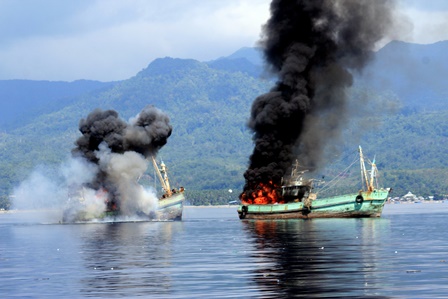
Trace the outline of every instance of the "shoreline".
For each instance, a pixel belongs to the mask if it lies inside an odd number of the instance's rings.
[[[447,201],[443,200],[438,200],[436,201],[432,201],[424,202],[426,201],[418,202],[386,202],[386,205],[403,205],[422,204],[426,205],[427,204],[443,204],[448,203]],[[22,213],[43,212],[59,212],[62,210],[54,209],[46,209],[42,210],[0,210],[0,214]],[[186,209],[197,208],[202,208],[200,209],[207,208],[238,208],[239,204],[235,205],[235,204],[231,205],[202,205],[198,206],[190,205],[184,205],[185,210]]]
[[[447,201],[441,200],[440,201],[424,202],[386,202],[385,205],[389,205],[393,206],[400,205],[405,205],[424,204],[424,205],[443,204],[448,203]],[[237,205],[209,205],[193,206],[195,205],[185,206],[184,204],[184,208],[190,209],[193,208],[231,208],[233,207],[238,208],[239,204]]]

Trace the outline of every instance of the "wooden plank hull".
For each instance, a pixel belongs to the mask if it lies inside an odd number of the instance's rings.
[[[390,191],[383,189],[367,192],[362,192],[362,200],[358,193],[348,194],[340,196],[318,199],[313,201],[308,208],[303,202],[297,202],[282,204],[256,205],[254,204],[239,206],[238,211],[240,219],[299,219],[322,218],[351,218],[374,217],[380,217],[385,203]]]

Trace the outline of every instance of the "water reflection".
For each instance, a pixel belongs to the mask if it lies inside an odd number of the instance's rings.
[[[101,296],[114,297],[168,294],[172,283],[169,270],[172,253],[172,236],[182,229],[182,223],[172,222],[153,222],[149,223],[121,223],[94,225],[86,225],[83,234],[84,247],[82,254],[84,261],[87,275],[81,279],[81,294],[88,296]]]
[[[378,247],[378,234],[389,232],[389,221],[384,219],[315,219],[307,221],[298,220],[244,221],[245,228],[253,237],[257,249],[253,255],[256,261],[254,280],[266,298],[279,297],[331,297],[345,298],[349,297],[378,298],[385,298],[380,295],[381,285],[381,279],[375,276],[377,272],[377,268],[387,261],[381,261],[375,251]]]

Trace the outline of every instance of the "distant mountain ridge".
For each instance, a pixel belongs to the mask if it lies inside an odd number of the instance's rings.
[[[263,66],[264,63],[262,49],[258,47],[243,47],[228,56],[219,58],[216,60],[230,60],[244,58],[248,60],[251,63],[257,66]]]
[[[357,84],[365,85],[382,92],[389,90],[398,95],[404,106],[419,109],[444,109],[448,107],[448,88],[444,81],[448,76],[448,40],[428,45],[413,44],[397,41],[392,41],[374,54],[373,60],[363,72],[361,76],[356,75]],[[70,82],[19,80],[0,80],[0,128],[11,129],[39,115],[55,111],[75,101],[78,96],[113,86],[116,82],[104,82],[85,80]],[[227,56],[203,63],[192,59],[178,59],[169,57],[156,59],[135,76],[147,76],[165,75],[174,71],[178,74],[183,70],[188,73],[193,67],[200,71],[205,71],[205,65],[212,69],[233,73],[239,72],[258,79],[264,74],[264,64],[262,50],[258,48],[244,47]]]
[[[164,58],[158,58],[153,61],[144,69],[137,74],[137,76],[141,76],[148,77],[154,76],[165,75],[175,73],[182,73],[187,71],[191,71],[191,69],[200,68],[204,67],[203,63],[193,59],[185,59],[166,57]]]
[[[152,104],[168,113],[173,127],[173,133],[159,154],[169,166],[175,185],[184,185],[188,190],[197,191],[197,196],[209,194],[211,202],[216,202],[212,190],[240,189],[244,181],[243,176],[252,147],[251,133],[246,126],[253,99],[272,88],[272,82],[261,76],[263,71],[262,58],[259,49],[245,48],[225,57],[207,62],[167,57],[156,59],[134,76],[126,80],[116,82],[76,81],[71,83],[62,82],[6,80],[0,81],[0,109],[9,127],[0,131],[0,194],[7,194],[38,165],[50,165],[54,168],[68,156],[79,134],[78,127],[79,120],[96,108],[116,110],[124,120],[132,117],[148,104]],[[372,99],[365,114],[356,115],[361,126],[349,129],[345,135],[347,145],[356,147],[361,141],[366,152],[373,151],[377,153],[385,179],[394,183],[394,189],[401,192],[411,187],[419,188],[428,194],[448,194],[448,185],[441,181],[448,168],[448,122],[448,109],[444,84],[435,84],[430,90],[427,85],[436,81],[433,77],[436,72],[440,82],[445,76],[444,48],[448,51],[447,42],[424,46],[393,42],[376,53],[373,62],[357,80],[353,90],[354,94]],[[382,101],[390,96],[399,98],[404,107],[413,107],[413,113],[387,114]],[[408,80],[413,78],[403,64],[423,72],[413,76],[424,79],[414,86]],[[368,137],[361,136],[361,127],[375,128],[367,133]],[[388,69],[389,60],[399,59]],[[408,84],[417,91],[411,92],[407,88]],[[31,112],[24,115],[22,111]]]
[[[399,41],[392,41],[381,49],[376,53],[373,61],[368,66],[359,79],[363,84],[368,85],[378,90],[389,90],[397,94],[402,101],[406,106],[411,108],[436,110],[448,108],[448,85],[445,80],[448,78],[448,41],[443,41],[432,44],[426,45],[407,43]]]
[[[238,71],[249,75],[255,78],[259,78],[263,71],[263,66],[264,64],[262,50],[259,48],[255,48],[243,47],[232,54],[228,56],[219,58],[208,62],[206,62],[209,67],[221,70],[236,72]]]
[[[362,74],[355,74],[357,84],[368,86],[380,92],[390,91],[398,95],[405,107],[413,109],[418,109],[422,108],[431,110],[448,108],[448,85],[445,80],[448,76],[448,41],[442,41],[428,45],[416,44],[399,41],[392,41],[375,53],[373,59],[362,72]],[[206,63],[211,67],[218,69],[230,71],[240,71],[256,78],[260,77],[263,71],[263,56],[260,48],[246,48],[241,49],[230,55]]]
[[[90,92],[108,87],[114,84],[113,82],[103,82],[87,80],[78,80],[73,82],[53,81],[14,80],[13,80],[0,80],[0,129],[11,129],[22,125],[29,122],[32,118],[42,114],[50,113],[66,106],[77,100],[77,97]]]

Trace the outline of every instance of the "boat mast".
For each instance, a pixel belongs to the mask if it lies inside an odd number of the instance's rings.
[[[369,185],[369,182],[366,169],[363,155],[361,146],[359,146],[360,159],[361,173],[361,177],[362,181],[365,181],[366,185],[368,191],[371,191],[371,189]]]
[[[154,167],[155,170],[158,176],[161,183],[162,187],[165,191],[168,196],[170,196],[172,195],[172,191],[171,191],[167,174],[167,170],[165,165],[162,161],[161,165],[161,169],[159,169],[155,159],[154,156],[151,156]],[[163,172],[163,177],[162,175]]]
[[[372,162],[372,165],[370,177],[370,184],[369,188],[370,187],[369,191],[373,191],[374,187],[374,181],[376,177],[376,171],[375,156]]]

